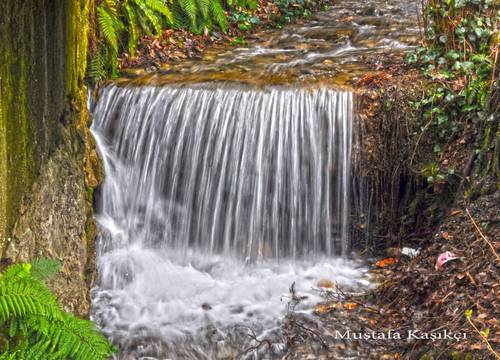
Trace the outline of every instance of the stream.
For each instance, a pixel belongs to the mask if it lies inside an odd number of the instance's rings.
[[[98,280],[92,291],[92,318],[119,350],[116,359],[193,359],[280,358],[288,352],[286,341],[282,336],[281,322],[288,309],[291,284],[304,299],[295,309],[299,316],[314,317],[312,309],[322,298],[320,284],[328,279],[347,291],[360,291],[371,286],[368,268],[350,251],[351,181],[351,153],[355,137],[355,101],[352,84],[383,62],[399,57],[416,43],[418,32],[415,3],[400,0],[366,2],[342,1],[325,11],[280,30],[271,30],[252,35],[244,47],[208,50],[202,59],[167,65],[155,72],[118,80],[102,89],[93,108],[94,120],[92,130],[104,163],[106,178],[97,195],[96,218],[99,229],[97,256]],[[255,345],[253,334],[259,338],[273,339],[273,345],[264,352],[243,350]],[[346,349],[338,358],[355,358],[359,354],[353,349]]]

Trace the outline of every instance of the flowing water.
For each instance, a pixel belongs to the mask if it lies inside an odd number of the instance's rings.
[[[270,88],[253,88],[241,85],[220,85],[200,84],[196,86],[124,87],[111,86],[104,89],[95,111],[93,130],[104,160],[106,180],[101,190],[101,201],[97,217],[101,232],[98,251],[99,285],[94,292],[94,312],[103,330],[127,349],[145,338],[182,341],[209,325],[225,328],[232,325],[249,324],[258,329],[273,328],[285,308],[281,301],[294,281],[300,291],[309,292],[318,280],[328,278],[350,287],[362,285],[364,270],[352,262],[331,256],[348,253],[348,227],[351,137],[352,127],[352,93],[324,89]],[[320,298],[311,293],[311,298],[302,306],[309,307]]]
[[[375,73],[381,64],[396,61],[408,50],[417,44],[420,33],[417,18],[417,2],[406,0],[343,0],[337,1],[326,12],[321,12],[281,29],[260,32],[245,39],[245,44],[231,48],[218,48],[210,49],[204,53],[201,59],[184,59],[175,64],[159,65],[154,72],[146,76],[141,76],[135,81],[137,84],[154,83],[159,85],[173,82],[192,83],[217,80],[235,80],[258,85],[283,84],[340,87],[349,87],[368,73]],[[137,70],[138,74],[143,75],[143,71]]]
[[[354,37],[342,44],[334,41],[335,49],[327,50],[328,36],[339,33],[339,5],[304,24],[280,33],[269,33],[251,47],[221,54],[219,59],[206,59],[174,69],[171,73],[118,82],[102,89],[94,110],[93,132],[104,162],[106,179],[97,196],[96,220],[99,226],[98,250],[98,280],[92,292],[93,319],[120,350],[117,359],[234,359],[245,348],[255,343],[236,329],[243,327],[262,337],[277,339],[270,353],[281,357],[286,351],[286,344],[280,341],[280,322],[287,308],[290,287],[293,282],[298,293],[307,296],[296,310],[306,316],[321,298],[316,285],[320,279],[330,279],[345,289],[358,289],[370,285],[367,270],[360,262],[350,258],[351,158],[355,118],[352,92],[319,81],[313,86],[305,86],[298,75],[280,86],[267,77],[276,74],[291,76],[287,69],[314,69],[316,63],[335,58],[347,73],[351,60],[363,52],[372,55],[391,46],[398,51],[412,45],[404,42],[401,34],[395,39],[380,36],[383,25],[398,23],[401,33],[407,18],[398,22],[393,16],[394,4],[387,1],[379,14],[350,15],[352,24],[344,32]],[[308,37],[316,46],[300,51],[277,45]],[[377,44],[368,53],[359,36],[367,31],[372,32]],[[249,58],[254,60],[253,70],[241,70]],[[379,26],[355,23],[368,17]],[[360,8],[346,2],[353,14]],[[408,38],[415,32],[407,27]],[[188,79],[182,75],[197,75]]]

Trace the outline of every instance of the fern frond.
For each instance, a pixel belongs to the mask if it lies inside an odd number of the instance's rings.
[[[161,17],[157,15],[157,13],[147,6],[144,0],[134,0],[134,2],[141,11],[144,16],[153,27],[155,30],[156,34],[161,34],[161,28],[162,30],[161,21]]]
[[[210,2],[213,0],[198,0],[196,1],[198,9],[202,16],[203,21],[204,20],[208,18],[209,18],[210,6]]]
[[[171,25],[173,22],[173,15],[171,11],[167,5],[164,0],[144,0],[147,7],[161,14],[166,18],[167,24]]]
[[[107,341],[97,330],[92,322],[80,319],[64,312],[59,306],[55,298],[45,284],[30,273],[31,265],[27,264],[15,264],[0,274],[0,317],[5,329],[3,333],[10,338],[11,342],[4,340],[0,356],[0,360],[103,360],[108,358],[113,350]],[[43,278],[49,273],[53,272],[57,264],[49,260],[40,261],[32,268],[38,268],[38,276]]]
[[[43,283],[26,279],[12,281],[0,281],[0,318],[4,321],[13,317],[20,317],[38,314],[53,319],[58,319],[61,315],[55,298],[49,290]]]
[[[190,20],[192,26],[194,27],[196,26],[197,8],[195,0],[178,0],[180,7],[184,12]]]
[[[102,80],[106,78],[108,74],[106,68],[106,61],[102,51],[99,51],[95,56],[90,59],[88,71],[87,73],[88,77],[96,81]]]
[[[226,16],[222,5],[220,1],[221,0],[210,0],[210,10],[211,16],[216,22],[223,32],[227,32],[227,25]]]
[[[178,3],[179,2],[174,2],[172,9],[173,15],[173,27],[176,29],[189,29],[192,25],[191,19],[190,19]]]
[[[43,259],[38,259],[34,260],[31,264],[32,265],[31,272],[34,279],[41,280],[46,280],[50,278],[60,271],[61,265],[62,265],[60,260],[48,259],[41,258]]]
[[[38,349],[48,353],[55,353],[63,359],[86,360],[105,359],[112,353],[112,349],[106,339],[98,332],[93,323],[85,320],[79,319],[68,314],[64,314],[60,320],[53,321],[39,325],[45,321],[42,317],[36,320],[40,322],[37,326],[33,321],[34,326],[37,330],[34,340],[29,349],[25,352],[29,359],[36,356]]]
[[[31,276],[31,271],[32,265],[28,263],[21,264],[15,264],[10,266],[3,271],[0,275],[0,282],[6,283],[20,280],[25,279],[29,279]]]
[[[126,16],[128,24],[128,48],[129,52],[132,57],[134,56],[138,40],[139,40],[138,29],[139,31],[138,25],[139,27],[137,16],[130,4],[126,3],[122,6],[124,6]]]
[[[105,7],[107,11],[115,16],[118,16],[118,4],[117,0],[102,0],[99,6],[104,7]]]
[[[118,29],[120,28],[119,24],[119,20],[115,17],[102,6],[98,6],[97,11],[97,20],[99,25],[99,29],[102,35],[110,47],[116,52],[118,52]]]

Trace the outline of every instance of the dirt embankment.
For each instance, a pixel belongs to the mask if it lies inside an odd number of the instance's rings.
[[[357,230],[369,227],[370,239],[362,238],[358,245],[361,250],[365,245],[379,257],[389,257],[387,261],[378,262],[373,271],[380,282],[379,288],[361,302],[375,308],[360,325],[369,327],[374,320],[379,331],[399,330],[417,330],[422,334],[441,334],[438,339],[415,338],[385,342],[380,349],[389,358],[422,359],[462,359],[467,355],[476,359],[496,359],[500,345],[500,331],[498,316],[500,312],[500,172],[499,162],[500,142],[498,125],[482,128],[466,123],[461,134],[449,140],[438,158],[433,150],[436,142],[432,132],[426,133],[421,114],[415,104],[423,98],[427,90],[434,85],[425,80],[415,71],[409,71],[402,66],[396,66],[387,73],[381,72],[378,77],[367,78],[363,84],[366,90],[361,97],[360,135],[362,146],[360,173],[366,193],[372,194],[367,201],[371,216],[356,220]],[[429,168],[438,167],[448,175],[439,181],[429,182]],[[489,111],[493,117],[498,117],[498,90],[494,91]],[[405,247],[417,250],[417,254],[403,255]],[[463,334],[459,339],[442,334],[444,330],[452,334]],[[478,157],[478,148],[482,148],[482,156]]]

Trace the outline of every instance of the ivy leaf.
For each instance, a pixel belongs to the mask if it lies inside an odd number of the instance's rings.
[[[463,61],[461,65],[464,70],[466,70],[470,69],[474,66],[473,62],[469,61]]]
[[[448,120],[448,116],[443,114],[437,117],[438,123],[439,125],[443,125],[442,124],[447,122]]]
[[[460,55],[459,53],[453,50],[449,51],[446,55],[446,57],[447,57],[452,60],[456,60],[459,59]]]

